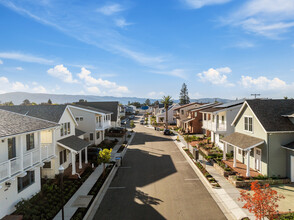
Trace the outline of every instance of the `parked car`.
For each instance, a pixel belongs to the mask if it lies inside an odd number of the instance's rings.
[[[164,133],[163,131],[164,135],[171,135],[173,133],[168,129],[164,129]]]
[[[141,119],[140,124],[143,125],[145,121],[143,119],[142,121]]]
[[[135,117],[134,115],[131,115],[127,118],[132,119],[136,118]]]

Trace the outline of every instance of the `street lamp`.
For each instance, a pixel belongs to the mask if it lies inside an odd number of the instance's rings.
[[[125,136],[125,143],[126,141],[127,131],[126,127],[127,123],[126,121],[124,122],[125,126],[125,133],[126,131]]]
[[[64,198],[63,187],[63,183],[64,169],[62,165],[61,164],[58,170],[59,170],[60,183],[61,193],[62,209],[62,220],[64,220]]]

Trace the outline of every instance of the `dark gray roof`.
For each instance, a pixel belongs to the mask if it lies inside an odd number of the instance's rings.
[[[91,144],[91,143],[77,137],[77,136],[74,135],[57,141],[59,143],[66,146],[67,147],[73,150],[78,152],[78,151],[82,150],[86,147],[90,146]]]
[[[268,100],[270,99],[264,100],[257,99],[253,100],[247,100],[247,102],[250,107],[264,128],[267,132],[288,131],[294,131],[294,124],[290,121],[288,117],[284,117],[283,115],[287,115],[290,112],[294,112],[294,100],[290,99],[286,100],[287,99],[277,100],[279,99],[273,100]]]
[[[75,129],[75,136],[80,136],[86,133],[86,132],[83,131],[76,128]]]
[[[221,139],[221,141],[226,142],[232,145],[240,148],[245,150],[249,148],[258,144],[260,144],[264,142],[264,140],[259,138],[254,137],[236,132],[235,132]]]
[[[106,114],[112,114],[112,112],[96,108],[89,106],[73,104],[73,105],[70,106],[75,106],[81,108],[88,109],[89,110],[98,112]]]
[[[74,103],[81,106],[89,106],[94,108],[99,109],[106,111],[114,113],[111,116],[111,121],[117,121],[118,112],[118,108],[119,102],[77,102],[79,103]]]
[[[21,114],[30,116],[58,123],[59,122],[61,117],[67,106],[68,105],[34,105],[26,106],[20,105],[16,105],[14,106],[0,106],[0,109],[2,109],[14,112]]]
[[[58,124],[35,118],[23,115],[8,111],[2,110],[0,110],[0,137],[4,137],[23,133],[36,131],[39,130],[52,128],[60,125],[58,125]]]

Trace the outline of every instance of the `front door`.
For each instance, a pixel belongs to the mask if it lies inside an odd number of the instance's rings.
[[[261,149],[255,148],[255,169],[260,172],[261,170]]]
[[[294,182],[294,156],[291,156],[291,165],[290,163],[291,169],[291,182]]]

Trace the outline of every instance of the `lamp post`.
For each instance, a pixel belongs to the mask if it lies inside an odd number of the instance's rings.
[[[125,143],[126,141],[127,131],[126,127],[127,123],[126,121],[124,122],[125,126],[125,132],[126,130],[125,137]]]
[[[64,200],[63,185],[63,181],[64,169],[62,165],[61,164],[58,170],[59,170],[60,183],[61,193],[62,210],[62,220],[64,220]]]

